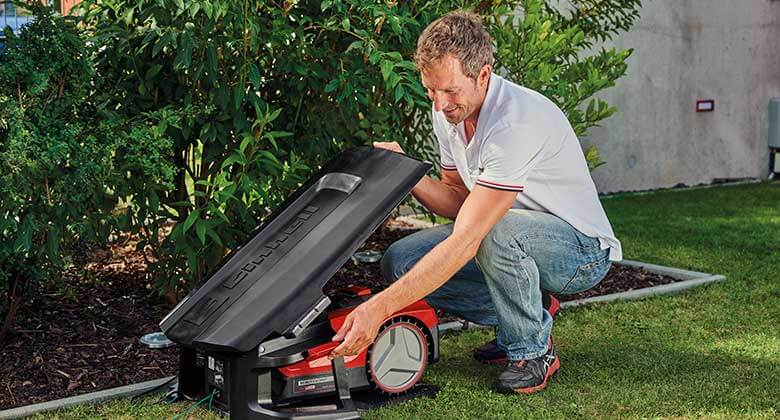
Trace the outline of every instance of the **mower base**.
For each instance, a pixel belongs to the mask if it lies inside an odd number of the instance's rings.
[[[419,383],[411,389],[401,394],[395,395],[388,395],[378,394],[371,390],[366,390],[355,392],[352,396],[354,407],[357,411],[363,411],[400,403],[421,397],[434,398],[440,389],[436,386],[422,383]],[[334,410],[337,410],[331,401],[324,402],[320,406],[315,403],[309,406],[299,407],[288,407],[282,410],[274,410],[277,414],[294,413],[310,413],[315,409],[318,413],[327,412],[337,414]],[[182,401],[178,393],[178,383],[175,379],[172,383],[168,384],[168,391],[160,398],[158,402],[164,404],[170,404]],[[223,416],[229,416],[228,412],[214,408],[215,412]],[[270,418],[279,418],[271,416]]]
[[[259,349],[245,354],[227,356],[219,353],[205,354],[189,348],[181,348],[180,368],[177,393],[180,399],[198,400],[212,396],[211,404],[214,409],[229,414],[234,419],[346,419],[359,418],[351,398],[347,372],[342,357],[332,360],[332,371],[337,399],[336,408],[328,407],[323,410],[312,406],[295,407],[290,404],[281,405],[274,401],[275,382],[273,376],[278,368],[306,359],[306,349],[318,344],[329,341],[332,332],[327,325],[316,325],[307,329],[303,334],[291,339],[283,338],[272,340]],[[264,350],[265,356],[258,355],[260,349]],[[275,352],[274,347],[283,347]]]

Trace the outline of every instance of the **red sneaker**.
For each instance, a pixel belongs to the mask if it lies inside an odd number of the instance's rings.
[[[497,346],[497,340],[494,339],[474,350],[473,357],[478,361],[489,364],[502,364],[507,363],[508,359],[504,351]],[[554,318],[559,312],[561,307],[558,299],[548,292],[542,291],[542,300],[543,306],[550,314]]]
[[[544,308],[550,313],[551,317],[555,318],[559,312],[561,308],[560,302],[555,296],[548,292],[542,290],[542,303]]]
[[[543,390],[547,385],[549,379],[560,367],[560,362],[555,351],[554,346],[551,341],[547,353],[534,359],[528,360],[512,361],[508,362],[507,368],[500,374],[495,384],[495,388],[498,392],[512,394],[510,393],[529,394]]]

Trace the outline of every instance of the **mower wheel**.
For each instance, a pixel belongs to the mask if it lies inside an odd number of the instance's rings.
[[[386,322],[380,330],[374,343],[370,346],[367,354],[366,365],[368,378],[373,387],[387,394],[399,394],[413,387],[423,375],[428,362],[429,348],[429,341],[425,332],[417,320],[407,317],[397,317]]]

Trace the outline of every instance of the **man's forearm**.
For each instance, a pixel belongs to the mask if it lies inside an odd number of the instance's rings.
[[[438,244],[429,252],[410,270],[388,288],[360,305],[350,312],[342,325],[333,338],[334,342],[344,340],[328,356],[333,358],[345,355],[354,355],[367,346],[374,340],[383,322],[391,315],[435,291],[476,255],[483,240],[510,208],[516,197],[516,192],[497,190],[477,185],[475,189],[467,194],[454,223],[452,234]],[[444,176],[445,180],[455,174],[449,173]]]
[[[422,178],[412,191],[412,195],[424,206],[432,212],[443,217],[454,219],[463,203],[466,196],[462,190],[454,186],[427,176]]]

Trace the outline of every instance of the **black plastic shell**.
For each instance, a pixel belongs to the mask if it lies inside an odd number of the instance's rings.
[[[248,242],[234,251],[204,285],[191,293],[159,324],[166,336],[179,345],[221,352],[247,352],[266,340],[287,333],[324,298],[322,287],[404,198],[431,167],[430,163],[385,150],[370,148],[357,148],[341,153],[329,162],[288,200],[259,228]]]

